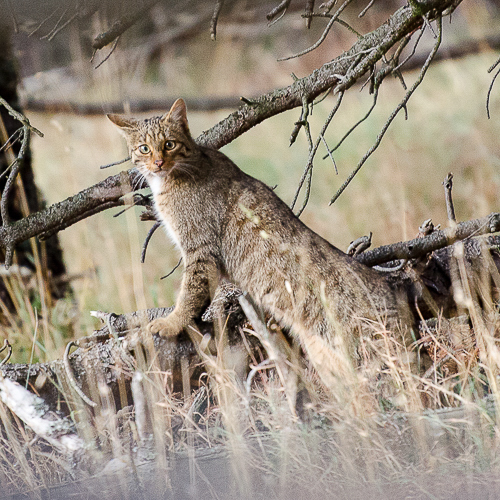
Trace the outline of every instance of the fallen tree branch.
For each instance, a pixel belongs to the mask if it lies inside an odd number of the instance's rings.
[[[355,256],[354,258],[365,265],[371,266],[399,259],[412,259],[425,256],[427,254],[438,249],[451,245],[457,241],[472,237],[496,232],[500,231],[500,213],[492,213],[485,217],[464,222],[459,223],[455,226],[441,230],[436,230],[426,237],[413,239],[409,241],[396,243],[389,245],[382,246]]]
[[[104,112],[111,113],[122,113],[124,109],[123,101],[107,102],[104,106],[102,102],[77,102],[66,99],[62,100],[50,99],[50,100],[28,97],[23,100],[23,108],[29,111],[57,113],[66,113],[82,115],[97,115],[102,116]],[[243,101],[238,97],[234,96],[232,97],[193,97],[185,99],[187,106],[190,111],[215,111],[223,109],[234,109],[241,105]],[[155,99],[154,98],[133,100],[127,101],[127,106],[131,113],[141,113],[145,112],[170,109],[176,98],[168,98]]]
[[[47,441],[55,448],[66,455],[73,457],[84,450],[84,441],[77,435],[75,427],[69,416],[56,415],[49,407],[43,399],[24,388],[19,383],[4,377],[0,371],[0,399],[4,404],[39,436]]]

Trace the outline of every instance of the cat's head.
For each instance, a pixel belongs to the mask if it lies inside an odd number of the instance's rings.
[[[196,156],[197,146],[190,133],[186,113],[186,105],[182,99],[178,99],[172,106],[169,112],[161,116],[146,119],[126,118],[120,115],[108,114],[107,117],[117,126],[126,138],[132,161],[146,177],[152,174],[161,177],[167,176],[174,168],[180,172],[184,171]]]

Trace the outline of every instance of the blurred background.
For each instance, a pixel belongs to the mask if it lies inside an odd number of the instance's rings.
[[[282,18],[270,24],[265,16],[279,1],[235,1],[222,6],[215,41],[210,38],[210,27],[215,1],[116,3],[15,2],[0,28],[12,47],[19,77],[17,88],[22,108],[33,125],[45,134],[32,137],[33,168],[37,187],[48,205],[64,199],[132,165],[128,163],[102,170],[98,167],[127,157],[124,141],[104,115],[110,111],[142,116],[164,113],[178,96],[187,99],[191,131],[195,137],[237,109],[240,96],[249,98],[293,83],[292,74],[301,79],[352,46],[357,34],[337,23],[316,51],[285,61],[277,60],[301,51],[317,42],[329,20],[315,17],[308,30],[304,24],[304,3],[295,0]],[[334,153],[338,174],[321,146],[315,161],[311,199],[301,218],[314,230],[345,252],[350,241],[372,231],[375,246],[415,237],[425,218],[446,227],[447,221],[442,182],[448,172],[454,172],[454,200],[458,220],[480,217],[499,210],[497,193],[500,185],[500,81],[493,85],[490,98],[491,119],[487,118],[486,101],[493,74],[487,72],[500,53],[498,33],[500,2],[483,0],[464,1],[444,24],[443,59],[434,63],[404,112],[399,113],[381,144],[342,196],[331,207],[328,202],[369,148],[405,92],[399,80],[386,78],[371,116]],[[41,313],[46,330],[54,337],[52,349],[36,348],[37,359],[60,358],[67,338],[89,335],[98,324],[88,313],[94,309],[119,313],[150,307],[172,305],[180,283],[180,270],[161,280],[178,262],[179,256],[163,232],[156,232],[148,248],[145,263],[140,264],[141,246],[152,223],[139,221],[140,208],[134,208],[117,217],[118,207],[99,214],[63,230],[59,236],[71,292],[48,308],[35,296],[23,301],[25,322],[7,322],[13,343],[29,330],[31,339]],[[297,108],[265,121],[222,149],[242,170],[276,188],[276,192],[288,205],[292,201],[308,157],[308,144],[303,131],[291,148],[289,138],[301,111]],[[330,148],[337,144],[351,127],[366,114],[374,100],[367,85],[350,88],[325,137]],[[369,2],[353,1],[341,17],[362,35],[376,28],[406,1],[376,1],[363,17],[357,17]],[[316,105],[309,120],[314,141],[337,98],[332,94]],[[98,50],[93,49],[96,37],[124,18],[131,24],[118,40]],[[414,56],[423,61],[435,42],[433,32],[427,28]],[[417,79],[420,66],[402,73],[408,87]],[[28,348],[19,355],[26,361]]]

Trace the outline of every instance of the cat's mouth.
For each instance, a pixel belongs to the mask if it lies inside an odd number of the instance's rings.
[[[165,165],[161,165],[161,166],[153,164],[151,165],[144,165],[142,166],[145,172],[155,175],[159,175],[163,173],[165,173],[166,170]]]

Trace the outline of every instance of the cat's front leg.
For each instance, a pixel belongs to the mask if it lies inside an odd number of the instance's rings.
[[[173,337],[178,335],[182,330],[190,325],[201,313],[202,309],[208,302],[210,298],[210,290],[217,286],[217,266],[213,260],[202,255],[187,256],[187,261],[184,273],[180,292],[174,309],[167,317],[154,319],[148,326],[149,333],[158,334],[163,337]]]

